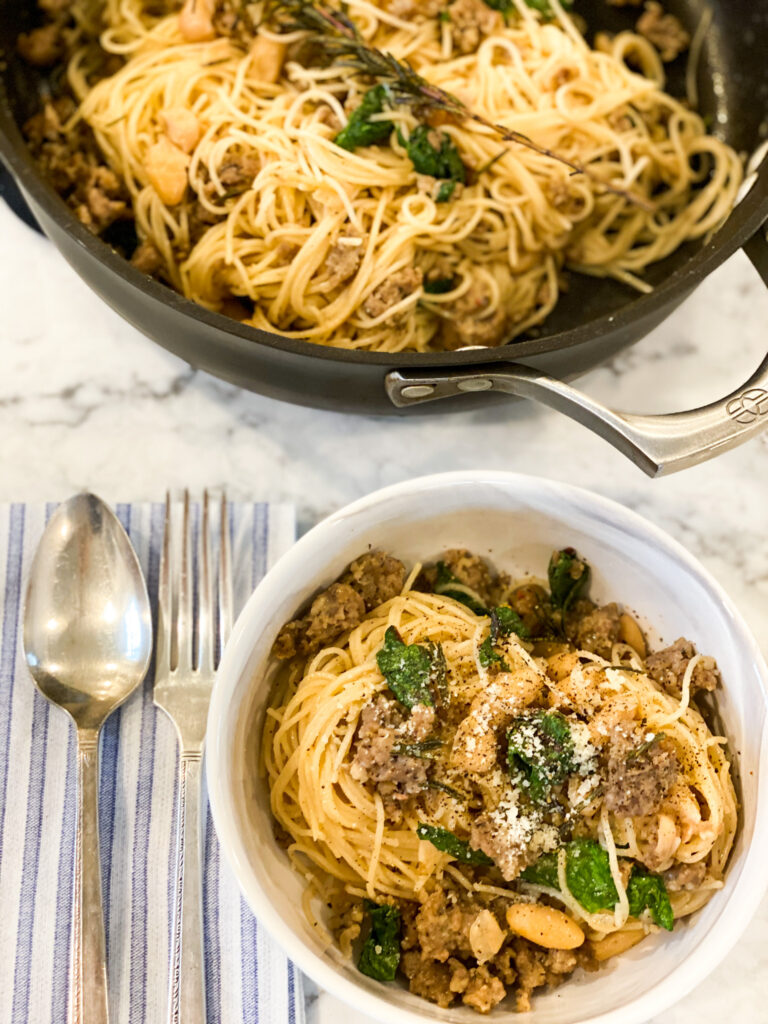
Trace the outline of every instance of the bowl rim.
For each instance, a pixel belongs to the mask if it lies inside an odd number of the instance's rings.
[[[434,1024],[434,1018],[391,1004],[384,994],[373,993],[321,959],[290,926],[286,924],[272,904],[269,891],[251,869],[236,826],[235,801],[224,782],[229,751],[223,746],[219,725],[231,712],[231,692],[242,677],[237,665],[243,647],[250,649],[262,603],[267,610],[270,592],[299,571],[305,563],[305,552],[310,552],[343,521],[399,497],[424,492],[433,487],[470,486],[474,483],[497,484],[520,495],[549,493],[580,505],[594,519],[603,518],[614,526],[638,530],[645,540],[659,547],[696,578],[726,611],[731,635],[754,664],[762,689],[764,726],[768,711],[768,667],[756,640],[731,598],[705,567],[686,548],[654,523],[617,501],[578,486],[528,474],[503,471],[468,470],[424,475],[382,488],[349,503],[316,524],[279,558],[255,589],[237,619],[217,674],[209,711],[206,747],[206,777],[212,815],[223,854],[251,911],[292,961],[324,990],[377,1020],[388,1022],[396,1011],[398,1024]],[[724,959],[753,917],[768,886],[768,859],[760,861],[759,850],[768,844],[768,731],[764,728],[757,753],[758,783],[754,833],[746,850],[738,884],[740,892],[747,885],[754,899],[733,903],[734,886],[718,918],[718,927],[702,938],[687,958],[649,990],[625,1005],[585,1019],[581,1024],[643,1024],[681,1000]]]

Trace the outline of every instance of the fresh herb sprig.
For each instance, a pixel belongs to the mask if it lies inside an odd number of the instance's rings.
[[[363,40],[353,22],[343,11],[306,0],[267,0],[264,13],[264,21],[289,32],[305,30],[311,33],[311,40],[323,53],[327,59],[388,84],[395,103],[415,104],[427,110],[440,111],[463,120],[470,120],[492,131],[505,141],[519,145],[564,165],[574,173],[583,175],[604,189],[649,212],[655,211],[654,205],[636,194],[605,181],[588,168],[537,143],[524,134],[491,121],[474,112],[456,97],[425,80],[409,63],[371,46]]]

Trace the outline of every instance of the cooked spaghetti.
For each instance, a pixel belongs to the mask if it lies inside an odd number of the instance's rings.
[[[67,78],[80,107],[70,118],[50,109],[45,129],[31,129],[45,166],[51,131],[80,146],[85,125],[127,196],[92,205],[104,191],[104,173],[93,191],[70,182],[63,187],[84,219],[97,229],[116,217],[133,216],[140,241],[133,260],[197,302],[263,329],[325,345],[387,352],[501,345],[542,323],[557,303],[565,269],[612,278],[645,291],[644,268],[719,227],[733,205],[742,175],[740,159],[725,143],[707,133],[700,116],[664,92],[664,70],[658,53],[647,39],[625,31],[592,50],[557,0],[529,6],[522,0],[380,0],[351,0],[333,13],[369,57],[331,60],[318,34],[300,27],[313,5],[302,0],[236,5],[229,0],[187,0],[181,10],[141,0],[111,0],[105,5],[98,47],[92,41],[94,15],[87,0],[75,0]],[[371,53],[395,57],[394,81],[364,72]],[[397,74],[421,75],[427,90],[410,97],[397,91]],[[466,116],[431,103],[430,86],[456,98]],[[68,183],[61,159],[50,174]]]
[[[366,975],[391,981],[401,969],[415,992],[446,1006],[458,999],[484,1013],[514,991],[518,1010],[528,1009],[533,988],[562,981],[579,966],[589,969],[698,909],[721,887],[737,824],[737,804],[722,736],[714,736],[696,705],[696,693],[717,685],[717,667],[684,640],[650,656],[636,620],[612,604],[600,609],[584,598],[590,568],[569,548],[552,556],[549,588],[492,577],[486,565],[466,552],[450,552],[436,570],[412,573],[405,586],[397,560],[377,552],[360,558],[340,581],[317,598],[307,616],[284,627],[274,653],[289,661],[267,713],[261,749],[275,818],[293,864],[307,880],[307,913],[318,928],[328,927]],[[327,912],[318,914],[312,898],[319,897]]]

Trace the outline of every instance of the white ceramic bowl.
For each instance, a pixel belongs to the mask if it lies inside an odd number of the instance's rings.
[[[599,601],[616,600],[636,610],[653,638],[670,642],[684,635],[717,659],[725,684],[718,699],[732,751],[737,751],[743,805],[742,822],[724,886],[703,910],[678,926],[672,935],[658,935],[594,974],[574,978],[555,991],[536,995],[530,1021],[540,1024],[642,1024],[684,996],[719,963],[748,923],[768,882],[768,739],[766,735],[768,672],[754,640],[731,601],[712,578],[680,545],[634,512],[587,491],[534,477],[477,471],[430,476],[381,490],[339,511],[312,529],[278,562],[252,595],[237,623],[215,684],[208,726],[208,784],[215,823],[225,855],[253,912],[300,968],[324,988],[357,1009],[383,1021],[413,1024],[437,1021],[477,1023],[477,1015],[466,1007],[442,1010],[395,984],[385,985],[366,978],[334,948],[324,948],[305,920],[300,903],[302,884],[273,838],[266,785],[256,772],[256,751],[268,689],[268,655],[277,631],[320,588],[335,580],[351,560],[370,546],[387,550],[410,563],[437,555],[446,548],[460,546],[490,557],[498,568],[543,573],[552,549],[574,545],[593,567],[592,595]],[[491,1015],[496,1022],[520,1021],[516,1013],[498,1008]]]

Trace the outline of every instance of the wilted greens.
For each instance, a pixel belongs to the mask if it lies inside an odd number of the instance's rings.
[[[364,902],[364,908],[370,919],[371,930],[362,947],[357,966],[360,972],[379,981],[394,981],[400,960],[400,939],[401,917],[400,910],[395,906],[387,904],[377,904],[367,898]]]
[[[440,851],[447,853],[464,863],[479,865],[489,865],[494,862],[483,852],[472,848],[469,843],[456,837],[453,833],[443,828],[420,823],[417,829],[417,834],[420,839],[428,841]]]

